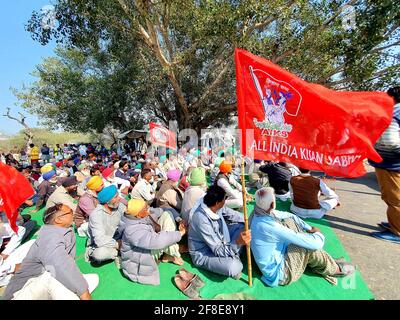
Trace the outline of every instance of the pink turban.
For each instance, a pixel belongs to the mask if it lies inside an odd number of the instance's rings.
[[[168,180],[175,181],[173,182],[178,182],[180,178],[181,174],[181,171],[176,169],[172,169],[167,172],[167,176]]]

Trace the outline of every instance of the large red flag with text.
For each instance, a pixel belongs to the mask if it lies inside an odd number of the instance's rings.
[[[150,131],[150,135],[151,143],[155,145],[162,146],[173,149],[177,149],[176,134],[173,132],[162,126],[152,122],[150,124],[149,122]]]
[[[33,196],[35,192],[30,183],[23,175],[14,168],[10,166],[4,164],[0,161],[0,210],[5,212],[10,224],[11,228],[16,232],[18,231],[18,226],[17,228],[16,222],[18,215],[18,208],[28,199]]]
[[[377,162],[383,161],[373,146],[382,133],[390,125],[394,103],[393,99],[383,92],[356,92],[334,91],[317,84],[309,83],[292,74],[267,60],[240,49],[236,49],[235,54],[239,127],[242,131],[241,138],[242,154],[257,159],[287,162],[309,169],[323,171],[329,175],[344,177],[356,177],[365,174],[363,159],[368,158]]]

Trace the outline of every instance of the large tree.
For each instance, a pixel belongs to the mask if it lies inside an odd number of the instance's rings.
[[[87,111],[95,116],[87,125],[100,130],[109,122],[117,127],[129,128],[132,124],[131,119],[146,119],[155,117],[165,123],[176,119],[180,128],[200,129],[219,122],[224,122],[236,109],[233,51],[235,47],[241,47],[271,60],[305,79],[336,89],[368,90],[383,89],[398,81],[399,58],[394,55],[400,43],[400,14],[397,1],[389,0],[327,0],[303,1],[277,0],[273,1],[241,0],[59,0],[56,5],[57,28],[42,28],[41,13],[34,12],[27,26],[34,38],[44,45],[55,38],[66,50],[54,64],[75,62],[73,55],[81,56],[85,62],[79,67],[60,75],[60,87],[53,88],[56,79],[48,79],[49,72],[41,72],[39,83],[19,93],[27,107],[51,120],[55,119],[64,126],[85,129],[79,123],[79,119],[87,119]],[[60,100],[54,93],[70,88]],[[36,92],[48,85],[47,92],[41,96]],[[354,17],[344,14],[353,8]],[[73,57],[64,57],[70,52]],[[47,60],[40,68],[46,67]]]

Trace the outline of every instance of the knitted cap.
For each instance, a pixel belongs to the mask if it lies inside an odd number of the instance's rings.
[[[188,177],[188,182],[193,186],[203,185],[206,184],[206,180],[205,169],[200,167],[199,167],[192,170]]]
[[[110,186],[103,189],[98,194],[98,199],[100,203],[101,204],[105,204],[112,200],[118,192],[117,188],[114,184]]]
[[[131,215],[136,216],[146,207],[146,202],[142,199],[132,199],[130,200],[129,200],[127,208],[127,213]]]
[[[69,187],[73,186],[78,185],[78,181],[76,176],[71,176],[67,178],[63,181],[62,186],[65,187]]]
[[[103,181],[101,177],[97,176],[92,176],[86,184],[87,188],[94,191],[98,191],[101,187],[103,185]]]
[[[232,172],[232,165],[231,163],[224,160],[224,162],[223,160],[219,167],[220,171],[220,172],[224,173],[228,173]]]

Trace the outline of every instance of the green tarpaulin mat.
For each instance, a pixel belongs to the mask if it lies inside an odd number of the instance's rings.
[[[183,268],[199,275],[207,284],[200,290],[201,298],[208,299],[224,296],[231,297],[248,297],[260,300],[291,300],[295,299],[306,300],[371,300],[373,296],[358,271],[353,275],[346,278],[340,278],[336,287],[332,285],[319,276],[307,271],[297,282],[285,287],[270,288],[260,280],[261,274],[254,260],[252,264],[253,272],[253,285],[250,289],[248,285],[247,263],[245,254],[241,255],[244,266],[242,280],[237,280],[220,276],[207,271],[195,268],[191,263],[189,255],[183,254],[185,262]],[[89,263],[85,262],[84,257],[86,238],[77,237],[77,264],[83,273],[97,273],[101,281],[92,295],[94,299],[119,300],[123,299],[152,300],[172,300],[189,299],[173,285],[173,278],[180,266],[169,263],[159,263],[160,277],[160,286],[143,285],[132,282],[126,278],[113,262],[98,266],[93,266]],[[325,250],[335,258],[344,257],[349,261],[349,257],[338,238],[325,220],[307,220],[309,224],[320,228],[326,238]],[[290,202],[282,202],[278,200],[277,210],[289,211]],[[44,209],[31,216],[41,225]],[[254,203],[249,203],[247,212],[252,213]]]

